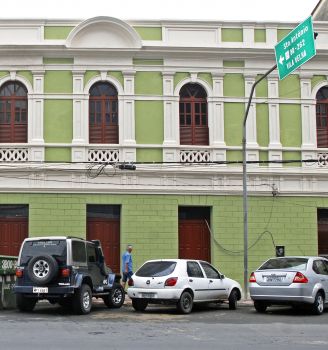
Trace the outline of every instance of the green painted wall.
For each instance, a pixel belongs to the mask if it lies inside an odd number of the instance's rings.
[[[190,74],[186,72],[179,72],[174,75],[174,87],[175,87],[183,80],[190,77]]]
[[[316,75],[311,79],[311,83],[312,89],[319,83],[323,81],[327,81],[328,80],[326,76]]]
[[[280,122],[280,134],[281,142],[283,147],[300,147],[302,143],[302,127],[301,120],[302,122],[301,111],[301,105],[291,104],[279,104]]]
[[[71,160],[71,149],[67,147],[65,148],[56,147],[52,148],[47,148],[46,146],[45,151],[45,161],[48,162],[70,162]]]
[[[242,125],[245,109],[245,105],[242,103],[224,103],[224,119],[225,141],[228,146],[240,146],[242,141]]]
[[[222,36],[222,41],[225,42],[243,42],[243,30],[238,28],[222,28],[221,34]]]
[[[301,152],[291,151],[284,151],[282,155],[283,157],[281,158],[285,161],[288,161],[301,160],[302,158]],[[286,163],[285,162],[284,167],[300,167],[301,165],[301,163]]]
[[[163,59],[140,59],[134,58],[133,60],[133,64],[136,65],[143,65],[141,66],[147,65],[154,66],[161,65],[161,67],[164,63]]]
[[[43,57],[43,63],[46,64],[74,64],[74,58],[59,58]]]
[[[73,135],[73,104],[71,100],[44,100],[44,136],[45,142],[62,143],[71,143]]]
[[[301,98],[300,80],[298,75],[294,74],[289,76],[282,80],[279,80],[279,96],[282,98]]]
[[[229,73],[224,75],[224,83],[223,88],[224,92],[224,96],[235,97],[244,97],[245,95],[245,87],[244,78],[243,74],[231,74]]]
[[[211,73],[199,73],[198,76],[198,78],[205,81],[212,87],[213,87],[213,82]]]
[[[291,30],[292,29],[278,29],[277,32],[277,40],[278,42],[282,40]]]
[[[256,97],[268,97],[268,83],[267,78],[266,78],[256,85],[255,91]],[[256,80],[260,79],[261,77],[261,75],[257,75]]]
[[[142,40],[162,40],[162,28],[160,27],[133,27],[140,36]]]
[[[243,156],[242,158],[242,153],[241,151],[229,150],[226,153],[226,158],[228,162],[242,162]],[[233,164],[228,164],[228,166],[240,167],[242,165],[237,163],[231,163]]]
[[[257,137],[257,141],[259,145],[259,146],[266,147],[269,145],[269,112],[268,105],[266,104],[256,104],[256,117]]]
[[[23,77],[29,81],[32,86],[33,86],[33,75],[31,71],[18,71],[17,74]]]
[[[45,26],[44,29],[44,39],[56,39],[54,40],[66,39],[71,31],[74,27],[66,26]]]
[[[137,144],[162,144],[164,137],[164,120],[163,101],[135,101],[135,107],[136,139]]]
[[[137,162],[162,162],[163,160],[163,153],[162,149],[139,149],[138,147],[136,155],[137,158]]]
[[[72,93],[73,89],[73,85],[72,72],[70,71],[46,71],[44,79],[44,92],[47,93]]]
[[[124,80],[123,73],[120,71],[112,71],[108,72],[108,74],[110,77],[113,77],[119,81],[123,88],[124,86]]]
[[[244,61],[223,61],[223,67],[228,67],[226,68],[232,67],[236,68],[240,67],[244,67],[245,64]]]
[[[266,30],[264,29],[255,29],[254,32],[254,41],[257,42],[266,42]]]
[[[162,76],[161,72],[137,72],[135,76],[135,92],[136,94],[147,95],[162,95],[163,93],[163,83]]]
[[[134,246],[134,268],[139,267],[145,260],[159,258],[178,258],[178,207],[194,205],[212,207],[211,227],[215,238],[226,250],[243,251],[243,213],[241,196],[161,195],[130,195],[94,194],[14,194],[2,193],[0,197],[0,204],[29,204],[29,230],[30,236],[60,235],[64,234],[85,237],[86,231],[86,204],[114,204],[121,205],[121,254],[125,249],[125,245],[131,242]],[[271,197],[271,188],[268,188],[268,195],[259,197],[249,196],[249,246],[253,244],[264,230],[271,231],[276,245],[285,245],[287,255],[317,255],[317,208],[328,208],[328,198],[308,197]],[[235,254],[230,254],[220,248],[212,240],[212,262],[226,275],[242,282],[243,276],[243,253]],[[266,233],[254,247],[249,250],[249,271],[256,269],[262,262],[275,254],[270,235]]]
[[[268,153],[267,151],[259,151],[259,160],[262,161],[266,161],[264,162],[268,161],[269,158]],[[261,164],[260,162],[260,166],[264,166],[266,167],[269,165],[266,163]]]
[[[86,71],[84,75],[84,85],[85,87],[87,83],[93,78],[99,75],[101,73],[98,71]]]

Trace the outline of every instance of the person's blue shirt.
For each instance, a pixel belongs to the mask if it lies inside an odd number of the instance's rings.
[[[122,271],[125,272],[126,272],[125,267],[127,263],[128,265],[128,272],[132,272],[132,257],[131,253],[128,252],[128,251],[124,251],[126,252],[122,255]]]

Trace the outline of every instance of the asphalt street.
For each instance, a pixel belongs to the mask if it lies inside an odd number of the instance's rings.
[[[188,315],[181,315],[176,312],[175,308],[158,306],[150,307],[143,313],[136,313],[128,303],[120,309],[108,309],[101,303],[96,303],[90,315],[82,316],[73,315],[65,311],[58,306],[45,303],[38,304],[33,313],[20,313],[16,310],[0,310],[0,349],[23,350],[81,349],[210,349],[244,350],[299,349],[328,349],[328,310],[321,316],[313,316],[307,312],[300,310],[296,311],[286,307],[272,308],[265,314],[261,315],[256,312],[250,303],[241,305],[236,311],[229,310],[227,304],[198,308]]]

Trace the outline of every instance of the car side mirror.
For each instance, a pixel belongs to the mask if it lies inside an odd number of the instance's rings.
[[[225,277],[226,276],[222,274],[221,276],[220,274],[220,279],[224,279]]]

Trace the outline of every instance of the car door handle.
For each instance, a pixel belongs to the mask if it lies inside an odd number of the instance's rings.
[[[324,282],[325,280],[326,279],[321,279],[321,282]]]
[[[189,282],[193,282],[193,279],[189,279]]]
[[[213,280],[209,280],[210,283],[213,283]]]

